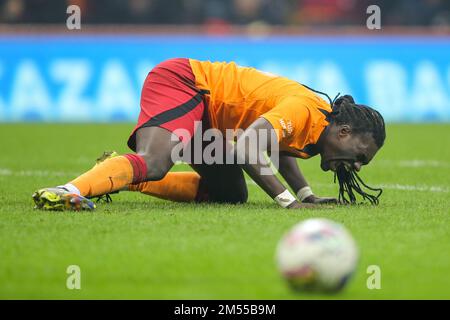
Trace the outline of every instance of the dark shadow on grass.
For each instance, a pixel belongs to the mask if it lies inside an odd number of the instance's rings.
[[[321,211],[326,211],[335,209],[341,207],[338,205],[317,205],[316,207],[290,210],[282,208],[275,203],[267,202],[255,202],[251,201],[246,203],[240,204],[214,203],[199,203],[191,202],[185,203],[166,201],[156,199],[158,200],[135,202],[137,201],[124,200],[116,201],[112,203],[102,203],[98,205],[98,210],[103,212],[109,209],[116,211],[116,210],[120,211],[125,210],[128,212],[132,211],[161,210],[190,210],[188,211],[205,210],[236,209],[236,210],[243,209],[266,211],[273,211],[279,213],[290,212]]]

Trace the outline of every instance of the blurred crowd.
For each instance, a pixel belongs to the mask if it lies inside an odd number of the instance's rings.
[[[364,25],[367,17],[366,8],[372,4],[378,5],[381,9],[382,24],[386,26],[435,26],[450,25],[450,0],[445,0],[0,0],[0,23],[63,23],[67,17],[66,10],[67,6],[74,4],[81,8],[82,23],[101,24],[165,24],[178,25],[182,24],[205,25],[240,25],[244,24],[281,25],[325,26],[344,25]]]

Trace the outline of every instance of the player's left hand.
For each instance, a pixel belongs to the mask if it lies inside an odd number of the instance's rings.
[[[303,200],[302,202],[304,203],[321,204],[337,204],[338,202],[336,198],[328,197],[318,197],[314,195],[311,195]]]

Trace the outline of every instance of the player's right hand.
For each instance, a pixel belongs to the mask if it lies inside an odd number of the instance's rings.
[[[317,208],[317,205],[310,203],[301,203],[297,201],[294,201],[292,204],[285,208],[290,209],[302,209],[313,208]]]
[[[329,197],[318,197],[314,195],[312,195],[303,200],[303,204],[307,203],[316,204],[337,204],[338,202],[339,201],[335,198]]]

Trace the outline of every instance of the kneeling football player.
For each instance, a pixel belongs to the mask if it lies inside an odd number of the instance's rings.
[[[356,104],[352,97],[347,95],[327,102],[315,94],[322,93],[291,80],[232,63],[202,61],[180,58],[165,61],[156,66],[148,75],[142,88],[139,120],[128,141],[128,145],[135,153],[122,155],[108,154],[93,168],[67,184],[52,188],[42,188],[32,195],[37,208],[52,210],[92,210],[96,205],[89,199],[123,190],[136,191],[174,201],[186,201],[232,203],[245,203],[248,197],[244,171],[273,199],[284,208],[303,208],[312,204],[337,203],[338,199],[317,197],[298,168],[296,158],[308,159],[320,153],[322,170],[333,170],[337,175],[340,187],[339,202],[355,202],[354,190],[373,203],[378,202],[378,196],[369,195],[360,188],[358,181],[367,187],[356,174],[362,166],[368,164],[383,145],[385,138],[385,125],[381,114],[368,106]],[[168,172],[174,164],[173,150],[182,146],[184,150],[190,145],[199,123],[203,129],[214,129],[226,136],[226,130],[244,130],[231,149],[235,158],[242,161],[235,163],[192,164],[193,172]],[[295,196],[285,187],[275,174],[262,174],[269,164],[263,154],[273,152],[271,135],[258,133],[274,132],[279,156],[278,170],[293,191]],[[256,156],[251,154],[252,149],[243,147],[250,138],[258,146]]]

